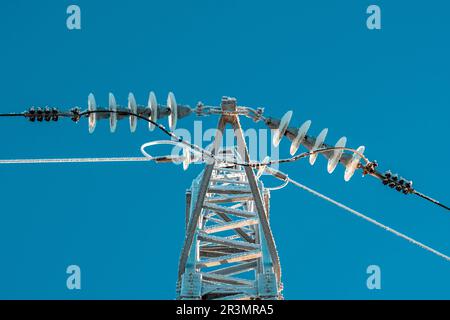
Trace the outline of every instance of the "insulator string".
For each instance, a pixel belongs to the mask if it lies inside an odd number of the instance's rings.
[[[374,170],[376,162],[372,162],[357,150],[350,148],[337,146],[333,147],[326,147],[314,149],[289,158],[275,160],[271,160],[267,162],[243,162],[227,159],[221,159],[209,151],[182,139],[162,125],[143,115],[138,113],[125,110],[89,110],[82,112],[72,110],[70,113],[61,113],[57,112],[57,117],[68,117],[77,122],[81,116],[85,116],[89,117],[90,114],[97,113],[115,113],[124,116],[133,116],[148,122],[152,124],[174,140],[195,151],[201,155],[201,159],[209,158],[214,161],[220,161],[229,164],[240,166],[248,166],[254,168],[276,164],[292,162],[321,153],[325,153],[337,150],[351,152],[365,161],[365,166],[360,164],[359,167],[363,169],[363,174],[369,174],[381,180],[386,181],[386,176]],[[57,161],[57,159],[40,159],[48,162],[38,162],[39,159],[24,159],[0,160],[0,164],[35,163],[77,162],[112,162],[110,161],[95,161],[93,157],[91,160],[82,161],[82,158],[78,158],[79,161]],[[450,210],[450,207],[443,204],[438,201],[411,188],[403,189],[405,194],[411,193],[420,197],[445,209]],[[28,113],[5,113],[0,115],[2,117],[18,117],[20,116],[27,117]],[[57,109],[52,108],[49,112]],[[401,187],[398,184],[394,186]]]

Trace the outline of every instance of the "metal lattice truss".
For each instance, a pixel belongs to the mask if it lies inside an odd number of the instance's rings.
[[[280,263],[269,223],[269,192],[255,176],[252,168],[220,163],[210,163],[205,169],[193,182],[186,195],[186,238],[180,259],[177,295],[179,299],[280,299],[282,287]],[[220,119],[213,152],[220,157],[231,157],[236,160],[248,161],[248,153],[238,117],[234,115],[225,115]],[[237,146],[232,148],[219,149],[226,124],[232,124],[237,140]],[[224,109],[235,107],[234,100],[228,100],[223,105]]]

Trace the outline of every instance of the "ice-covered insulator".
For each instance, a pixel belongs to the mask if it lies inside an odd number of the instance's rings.
[[[307,132],[309,129],[311,125],[311,120],[307,120],[302,124],[298,130],[297,136],[296,136],[292,142],[290,149],[290,154],[293,156],[297,151],[299,147],[303,141],[306,136]]]
[[[326,128],[322,130],[316,139],[313,147],[311,150],[311,151],[315,151],[321,148],[322,144],[323,144],[325,139],[328,132],[328,129]],[[311,154],[309,158],[309,161],[311,165],[315,165],[314,164],[318,156],[318,153],[313,153],[315,154]]]
[[[356,169],[357,169],[359,162],[361,158],[360,154],[363,154],[365,150],[365,146],[361,146],[357,148],[357,153],[355,152],[352,157],[352,158],[348,164],[347,165],[345,170],[344,179],[345,181],[349,181],[354,174]]]
[[[341,137],[337,142],[335,146],[337,149],[334,150],[328,162],[327,169],[330,174],[334,171],[341,158],[344,151],[344,149],[340,149],[345,147],[346,146],[347,138],[345,137]]]
[[[276,148],[278,146],[282,138],[285,134],[288,127],[290,121],[292,117],[293,112],[291,111],[289,111],[285,113],[280,122],[278,129],[276,129],[276,130],[273,137],[273,144]]]
[[[191,153],[189,149],[190,148],[184,147],[182,148],[183,152],[183,169],[186,171],[188,168],[191,162]]]
[[[136,118],[137,110],[137,106],[135,98],[133,94],[134,93],[129,93],[128,100],[128,108],[131,115],[129,116],[130,130],[133,134],[136,130],[137,124],[137,116]]]
[[[157,100],[154,92],[152,90],[149,94],[148,104],[147,107],[150,111],[150,114],[149,119],[154,122],[157,122],[158,118],[158,109]],[[149,121],[148,126],[149,130],[152,131],[155,129],[155,125],[150,122]]]
[[[88,111],[91,112],[89,115],[88,119],[89,133],[93,133],[95,129],[96,125],[97,115],[95,111],[96,111],[96,103],[94,95],[91,92],[88,97]]]
[[[175,97],[173,93],[171,92],[169,92],[167,100],[167,106],[170,110],[170,114],[168,118],[169,126],[169,127],[172,131],[175,130],[177,122],[178,114],[177,105]]]
[[[109,93],[109,101],[110,119],[109,117],[110,125],[110,129],[111,133],[114,133],[116,131],[117,123],[117,106],[115,98],[113,94],[111,93]]]

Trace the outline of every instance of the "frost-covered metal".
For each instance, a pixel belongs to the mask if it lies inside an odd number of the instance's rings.
[[[186,214],[186,237],[180,259],[177,289],[177,299],[281,299],[282,284],[281,279],[281,270],[278,256],[269,222],[269,205],[270,193],[256,177],[252,168],[215,162],[208,164],[201,174],[195,179],[186,194],[187,209]],[[230,157],[234,159],[248,161],[248,153],[238,117],[230,113],[221,117],[213,151],[218,157]],[[233,127],[237,140],[236,147],[220,149],[222,134],[227,123]],[[234,99],[223,99],[222,104],[223,111],[232,111],[236,107]]]

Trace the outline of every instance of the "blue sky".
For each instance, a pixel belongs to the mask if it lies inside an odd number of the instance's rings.
[[[448,13],[450,6],[446,1],[327,1],[75,1],[81,8],[82,30],[70,31],[66,28],[66,8],[72,1],[3,1],[0,5],[0,71],[1,112],[22,111],[32,105],[86,108],[88,93],[94,92],[99,105],[106,105],[108,92],[113,91],[119,103],[124,105],[130,90],[142,104],[153,89],[161,103],[172,90],[180,103],[194,105],[198,101],[217,105],[223,95],[235,96],[241,104],[265,107],[267,114],[279,117],[287,110],[294,110],[293,124],[312,119],[311,134],[317,134],[325,127],[329,127],[328,142],[333,143],[341,136],[347,136],[349,146],[366,145],[366,156],[378,160],[381,169],[391,169],[413,180],[417,189],[448,203],[448,128],[450,112],[450,53]],[[0,166],[0,298],[54,299],[174,299],[178,259],[184,236],[184,192],[203,167],[196,165],[184,173],[179,166],[145,163]],[[271,223],[282,266],[286,299],[450,299],[450,265],[445,261],[291,186],[271,195]],[[326,162],[320,157],[313,168],[305,161],[282,167],[290,176],[448,254],[450,217],[446,211],[414,197],[398,194],[370,178],[355,177],[348,183],[343,182],[343,167],[330,176],[326,171]],[[149,132],[141,121],[135,134],[130,134],[127,123],[120,121],[117,133],[110,135],[107,122],[100,122],[94,135],[88,134],[87,121],[32,124],[20,119],[0,119],[1,159],[20,158],[138,156],[141,143],[165,137],[160,132]],[[65,268],[72,263],[82,267],[82,291],[67,291]],[[382,11],[382,30],[370,32],[365,25],[367,5],[378,4]],[[373,263],[382,267],[382,290],[370,290],[366,286],[366,268]],[[179,127],[192,128],[192,118],[179,121]],[[282,155],[288,156],[289,140],[281,143]],[[204,127],[214,127],[217,119],[205,119]],[[243,126],[255,126],[251,121],[243,121]]]

